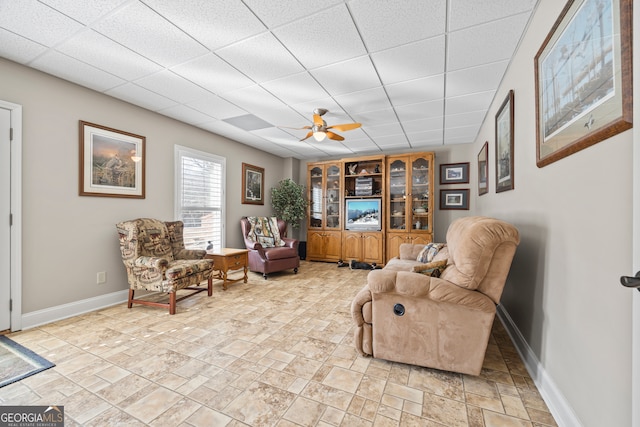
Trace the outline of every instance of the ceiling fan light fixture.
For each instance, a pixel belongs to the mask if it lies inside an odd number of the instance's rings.
[[[326,137],[326,133],[322,131],[315,131],[317,132],[313,132],[313,137],[314,137],[316,141],[320,142],[324,140]]]

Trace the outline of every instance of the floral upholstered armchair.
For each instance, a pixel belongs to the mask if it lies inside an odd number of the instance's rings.
[[[122,259],[127,272],[129,287],[128,307],[131,308],[133,303],[155,306],[168,307],[171,315],[176,313],[176,302],[199,292],[208,291],[208,295],[212,296],[212,279],[213,261],[205,258],[206,250],[185,250],[183,239],[183,221],[166,222],[148,218],[141,218],[115,224],[118,232]],[[133,298],[136,290],[168,293],[170,302],[164,303]],[[195,291],[177,299],[177,290],[186,289]],[[207,280],[207,287],[200,287],[200,283]]]

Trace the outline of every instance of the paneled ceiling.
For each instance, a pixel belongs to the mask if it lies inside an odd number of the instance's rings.
[[[534,9],[535,0],[71,0],[0,0],[0,56],[279,156],[304,159],[416,149],[473,142],[493,98],[499,84]],[[330,111],[323,117],[329,126],[356,121],[363,124],[359,129],[339,133],[346,140],[316,142],[313,137],[301,142],[307,131],[290,129],[310,125],[314,108],[324,108]]]

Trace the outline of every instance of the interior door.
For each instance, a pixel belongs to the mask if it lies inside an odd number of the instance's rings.
[[[10,302],[11,296],[11,228],[9,219],[11,212],[11,156],[10,135],[11,111],[0,107],[0,225],[0,331],[10,330],[11,322]]]

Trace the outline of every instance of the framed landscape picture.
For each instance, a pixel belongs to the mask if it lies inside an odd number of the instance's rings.
[[[478,155],[478,194],[481,195],[488,193],[488,142],[489,141],[485,142]]]
[[[469,210],[469,189],[457,189],[455,190],[440,190],[440,210]]]
[[[569,0],[535,57],[536,133],[537,166],[542,167],[590,146],[632,127],[632,0]]]
[[[514,148],[514,91],[510,89],[509,93],[501,106],[496,116],[495,122],[496,134],[496,146],[495,150],[496,162],[496,191],[497,193],[514,189],[514,158],[513,154]]]
[[[441,164],[440,167],[440,184],[443,185],[447,184],[468,183],[469,181],[469,162],[465,163]]]
[[[243,191],[242,198],[242,204],[255,204],[264,205],[264,168],[252,165],[246,163],[242,163],[242,187]]]
[[[79,168],[79,195],[86,196],[133,198],[145,199],[145,147],[146,137],[87,122],[80,120],[79,151],[80,155]]]

